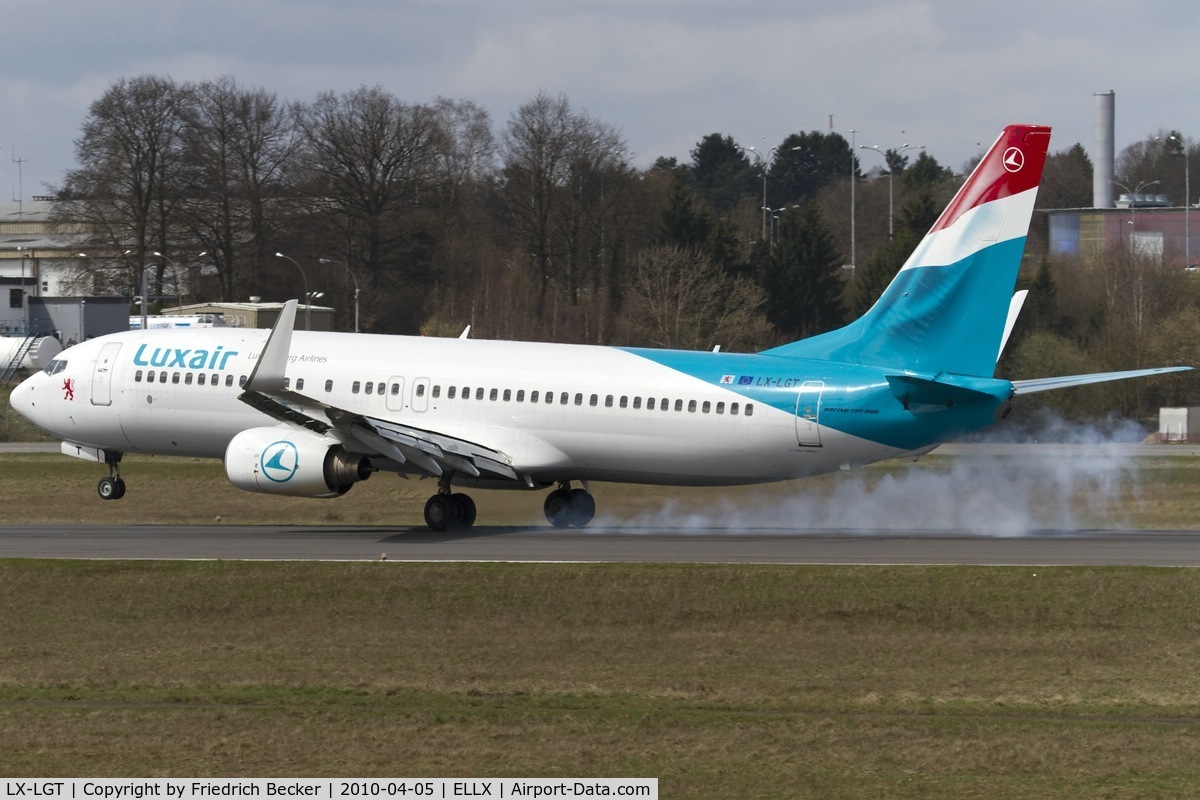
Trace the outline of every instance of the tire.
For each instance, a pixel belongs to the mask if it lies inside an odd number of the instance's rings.
[[[467,529],[473,526],[476,520],[477,512],[476,504],[470,496],[464,493],[455,493],[449,496],[454,506],[455,516],[455,523],[454,527],[458,528]]]
[[[570,497],[571,502],[570,525],[578,527],[583,527],[589,524],[595,516],[596,506],[594,497],[583,488],[571,490]]]
[[[101,478],[97,486],[97,492],[101,499],[106,500],[110,500],[117,499],[118,495],[118,487],[116,481],[111,478]]]
[[[425,522],[430,529],[436,532],[445,532],[455,520],[455,505],[449,496],[440,494],[430,497],[426,504],[424,511]]]
[[[557,489],[548,495],[544,504],[544,512],[547,520],[554,528],[562,528],[569,527],[571,523],[571,493],[564,489]]]

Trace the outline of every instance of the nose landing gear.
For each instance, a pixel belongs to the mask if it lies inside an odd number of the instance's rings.
[[[109,477],[100,479],[97,488],[100,498],[104,500],[118,500],[124,497],[126,490],[126,484],[120,476],[120,464],[123,454],[105,451],[105,462],[109,470]]]

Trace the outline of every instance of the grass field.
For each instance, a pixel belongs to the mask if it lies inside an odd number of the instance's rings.
[[[171,563],[0,560],[0,776],[658,776],[661,796],[676,798],[1185,797],[1200,794],[1200,574],[1189,569],[644,565]],[[1119,461],[1099,457],[1080,460],[930,458],[777,486],[717,491],[597,485],[603,523],[744,524],[780,527],[944,525],[1012,534],[1043,526],[1200,528],[1200,465],[1185,457]],[[94,492],[103,467],[56,455],[4,455],[0,471],[6,490],[4,522],[417,524],[432,484],[378,475],[335,502],[264,497],[233,490],[217,462],[130,457],[123,468],[131,490],[122,502],[102,503]],[[479,492],[480,524],[541,524],[541,493]]]
[[[1199,571],[1162,569],[897,568],[756,566],[2,562],[0,570],[0,774],[36,776],[658,776],[662,797],[1183,797],[1200,788]]]

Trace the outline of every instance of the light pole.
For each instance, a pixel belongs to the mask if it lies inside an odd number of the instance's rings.
[[[302,276],[304,286],[306,302],[305,309],[305,330],[310,330],[309,294],[307,277],[303,269],[296,260],[280,252],[276,252],[276,257],[284,258],[294,264],[300,272]]]
[[[354,294],[354,332],[359,333],[359,306],[360,288],[356,276],[347,264],[342,264],[352,279],[355,287]],[[324,258],[319,258],[319,263],[342,263]]]
[[[861,145],[858,149],[870,150],[875,151],[884,157],[889,179],[889,201],[888,232],[889,242],[894,238],[894,203],[893,182],[894,170],[893,165],[889,162],[887,153],[877,145]],[[892,152],[897,156],[902,152],[906,150],[925,146],[905,144]]]
[[[175,284],[177,299],[177,304],[180,309],[182,308],[182,294],[180,290],[178,265],[170,258],[160,252],[156,251],[151,254],[165,260],[172,270]],[[160,284],[160,295],[163,289]]]
[[[738,146],[742,149],[751,153],[755,156],[758,161],[762,174],[762,181],[763,185],[762,194],[762,241],[766,242],[768,237],[767,228],[768,221],[767,218],[768,213],[767,198],[767,180],[766,157],[754,146]],[[776,152],[777,148],[773,146],[768,152],[768,156]]]
[[[849,266],[852,270],[856,269],[856,180],[857,176],[855,148],[857,129],[848,129],[851,135],[850,168],[851,208],[850,245],[850,261]]]
[[[1167,138],[1178,141],[1183,148],[1185,163],[1185,201],[1184,205],[1185,211],[1185,269],[1192,267],[1190,256],[1190,168],[1189,163],[1190,159],[1189,146],[1187,141],[1173,134]]]

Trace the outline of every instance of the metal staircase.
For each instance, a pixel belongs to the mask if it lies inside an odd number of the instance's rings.
[[[40,336],[37,332],[30,332],[25,335],[23,340],[11,358],[0,373],[0,385],[9,385],[17,373],[24,359]]]

